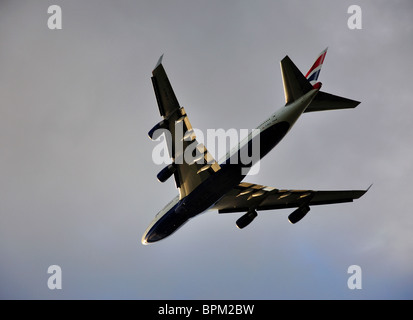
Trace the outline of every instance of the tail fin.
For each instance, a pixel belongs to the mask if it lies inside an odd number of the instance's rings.
[[[312,101],[305,111],[305,112],[309,112],[331,110],[354,108],[361,102],[353,100],[334,95],[321,91],[317,95]],[[315,62],[307,73],[306,76],[307,80],[315,87],[328,49],[328,47],[323,51],[321,52]]]
[[[306,77],[309,82],[310,80],[311,85],[313,85],[316,83],[320,73],[328,48],[328,47],[323,51],[321,52],[312,66],[307,73],[305,77]]]
[[[296,100],[305,94],[313,89],[313,87],[296,66],[287,55],[286,57],[282,59],[280,63],[284,89],[286,105]]]
[[[288,56],[281,60],[281,68],[285,97],[286,105],[296,100],[308,92],[315,88],[318,89],[321,87],[321,83],[317,85],[317,80],[320,73],[321,67],[324,61],[327,50],[327,48],[322,52],[321,52],[316,61],[305,76],[304,76],[291,60]],[[330,94],[325,92],[319,91],[310,104],[304,112],[309,112],[330,110],[341,109],[354,108],[361,102]]]

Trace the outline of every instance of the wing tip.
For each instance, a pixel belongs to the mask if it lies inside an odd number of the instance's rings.
[[[154,69],[154,70],[162,64],[162,62],[164,54],[162,54],[158,60],[158,61]]]
[[[359,196],[354,199],[358,199],[365,195],[370,189],[373,185],[373,183],[365,190],[360,190],[358,195]]]

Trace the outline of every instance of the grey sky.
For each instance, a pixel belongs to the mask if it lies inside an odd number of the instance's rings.
[[[362,299],[370,298],[413,299],[412,179],[413,95],[411,88],[413,40],[413,3],[409,1],[288,1],[60,1],[20,1],[0,1],[0,259],[0,298],[47,299],[71,298],[188,299],[232,299],[325,298]],[[150,246],[140,245],[142,234],[155,215],[177,193],[172,180],[160,185],[155,176],[163,168],[152,163],[151,154],[155,144],[147,138],[147,132],[160,119],[150,79],[152,69],[160,55],[164,53],[164,65],[179,101],[185,108],[194,127],[204,130],[211,128],[254,128],[284,102],[279,62],[287,53],[304,73],[327,45],[329,50],[319,79],[325,91],[361,101],[355,110],[305,114],[281,144],[261,162],[260,173],[246,181],[282,188],[341,189],[363,189],[374,183],[370,191],[361,199],[351,204],[314,207],[305,219],[296,225],[288,224],[289,209],[263,213],[243,232],[235,228],[236,214],[222,215],[208,212],[192,220],[170,238]],[[61,5],[63,13],[63,30],[47,29],[47,7],[52,4]],[[47,286],[47,267],[53,264],[61,265],[63,274],[63,289],[51,291]],[[347,268],[355,263],[363,269],[363,290],[349,290]],[[347,9],[353,3],[362,7],[363,30],[349,30]]]

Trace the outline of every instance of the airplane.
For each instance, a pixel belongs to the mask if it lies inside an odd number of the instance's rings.
[[[253,143],[259,141],[259,160],[271,151],[285,136],[303,113],[339,109],[355,108],[360,102],[320,91],[322,85],[318,79],[327,51],[327,47],[318,57],[305,77],[287,55],[280,62],[285,98],[285,105],[273,113],[257,127],[258,134],[250,134],[219,162],[214,159],[203,144],[198,144],[187,114],[184,108],[180,106],[162,64],[163,54],[159,59],[152,73],[151,78],[160,114],[164,118],[147,133],[152,140],[158,139],[163,132],[168,131],[173,137],[167,145],[172,162],[159,172],[157,176],[160,182],[164,182],[174,175],[176,186],[180,192],[155,217],[143,234],[141,242],[145,245],[156,242],[171,235],[192,218],[207,210],[218,210],[219,214],[240,212],[245,213],[235,222],[238,228],[243,229],[253,221],[258,215],[257,211],[291,208],[296,208],[287,218],[293,224],[299,222],[310,210],[310,206],[350,202],[363,196],[368,190],[351,190],[325,191],[307,190],[286,190],[245,182],[243,180],[254,163],[248,165],[232,160],[239,159],[240,154],[250,149]],[[184,151],[191,146],[197,155],[197,161],[182,161]],[[186,133],[184,137],[176,139],[179,133],[178,124],[184,127]],[[183,142],[183,149],[178,148],[177,142]]]

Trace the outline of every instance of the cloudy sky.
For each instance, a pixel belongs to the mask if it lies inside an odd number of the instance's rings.
[[[161,1],[103,0],[72,1],[52,0],[0,0],[0,299],[387,299],[413,299],[413,202],[411,182],[413,178],[413,93],[411,86],[413,42],[413,3],[409,1],[250,1],[244,0],[210,1],[168,0]],[[141,236],[155,215],[177,192],[172,179],[161,185],[155,175],[163,168],[153,163],[151,154],[156,143],[148,139],[147,132],[160,118],[150,78],[152,70],[161,54],[165,54],[164,65],[179,101],[185,108],[193,126],[202,130],[223,128],[252,129],[284,103],[279,61],[287,54],[304,73],[327,45],[329,49],[320,77],[325,91],[362,101],[356,109],[305,114],[282,142],[261,163],[260,172],[247,181],[280,188],[311,189],[365,189],[373,182],[370,192],[354,203],[315,207],[298,225],[289,225],[287,217],[291,210],[264,212],[247,228],[241,231],[234,226],[239,214],[219,215],[213,211],[198,216],[169,238],[150,246],[140,245]],[[362,30],[349,30],[347,8],[356,3],[362,8]],[[62,30],[49,30],[47,8],[54,4],[62,7]],[[62,290],[49,290],[47,268],[56,264],[62,268]],[[362,268],[362,290],[350,290],[347,284],[351,264]]]

